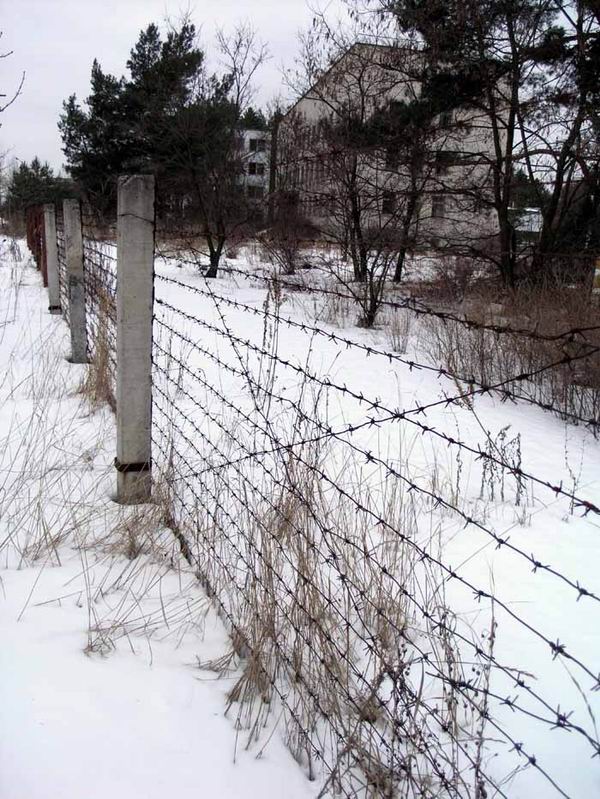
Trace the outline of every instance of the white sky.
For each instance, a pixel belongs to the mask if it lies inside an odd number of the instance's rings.
[[[0,153],[8,153],[9,160],[17,158],[30,161],[36,154],[57,169],[64,163],[57,123],[64,99],[74,92],[81,102],[89,93],[89,78],[93,58],[97,57],[105,71],[120,75],[124,73],[127,57],[141,30],[151,22],[162,23],[166,16],[177,18],[188,6],[186,0],[0,0],[0,29],[4,34],[0,43],[1,52],[13,51],[13,55],[0,60],[0,92],[9,95],[18,85],[22,71],[27,72],[22,94],[14,104],[2,114],[0,134]],[[277,93],[286,94],[281,75],[281,66],[291,67],[297,50],[297,32],[309,26],[312,16],[307,0],[191,0],[189,7],[209,58],[214,51],[214,34],[217,27],[232,29],[238,21],[249,21],[269,46],[272,57],[257,76],[258,102],[263,105]],[[331,0],[328,6],[335,6],[338,0]]]

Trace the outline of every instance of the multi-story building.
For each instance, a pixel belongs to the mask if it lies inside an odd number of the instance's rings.
[[[493,141],[486,116],[473,108],[455,108],[437,115],[426,127],[406,117],[412,103],[415,108],[421,92],[422,54],[413,49],[357,43],[342,55],[284,115],[278,129],[277,187],[280,196],[296,204],[300,214],[314,223],[326,237],[351,228],[360,216],[363,231],[378,230],[377,247],[401,235],[403,241],[419,242],[425,249],[451,244],[491,246],[498,232],[492,211],[493,195],[489,169],[493,161]]]
[[[249,200],[259,203],[264,199],[267,193],[269,184],[270,156],[270,136],[267,130],[242,130],[241,135],[241,157],[243,168],[243,174],[240,179]]]

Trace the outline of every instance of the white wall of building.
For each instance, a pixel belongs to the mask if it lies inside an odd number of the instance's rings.
[[[268,131],[256,130],[244,130],[242,133],[241,150],[244,172],[241,182],[250,198],[258,200],[267,194],[269,183],[270,155],[270,136]]]

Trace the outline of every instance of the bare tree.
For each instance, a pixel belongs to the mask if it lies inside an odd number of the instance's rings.
[[[362,306],[362,324],[373,325],[389,279],[400,282],[408,254],[462,241],[484,241],[486,250],[496,231],[476,205],[473,193],[490,182],[486,167],[481,164],[478,142],[481,137],[471,108],[464,108],[466,94],[440,91],[430,80],[428,59],[413,42],[382,37],[376,23],[368,29],[361,15],[359,25],[341,33],[322,16],[303,42],[298,101],[282,122],[279,186],[287,195],[295,193],[301,212],[317,224],[320,236],[351,259],[353,286],[345,269],[331,269]]]
[[[580,201],[582,181],[589,187],[597,184],[598,85],[600,72],[596,50],[599,30],[596,4],[583,0],[574,3],[557,0],[519,0],[507,4],[493,0],[463,0],[450,4],[376,1],[368,4],[375,13],[385,12],[398,23],[399,31],[419,41],[434,80],[451,92],[455,86],[463,86],[475,124],[489,141],[489,147],[480,149],[476,164],[470,147],[456,146],[457,161],[470,164],[473,176],[486,170],[490,178],[457,187],[454,180],[445,181],[448,194],[457,192],[493,217],[497,241],[473,240],[458,226],[452,235],[452,224],[448,224],[448,245],[455,250],[471,251],[479,258],[495,264],[506,284],[512,286],[529,263],[538,277],[545,275],[559,244],[561,232],[574,204]],[[538,202],[543,221],[539,237],[524,251],[520,251],[513,223],[514,214],[515,174],[525,169],[532,187],[540,187]]]
[[[257,33],[248,23],[242,23],[236,27],[232,33],[228,34],[221,28],[217,33],[217,38],[223,67],[227,75],[231,76],[231,98],[241,117],[246,108],[250,106],[254,98],[254,92],[253,81],[258,70],[270,57],[267,45],[257,40]]]
[[[266,46],[257,43],[254,30],[242,24],[229,36],[220,31],[218,37],[225,73],[222,77],[210,76],[203,72],[198,76],[191,101],[177,111],[170,123],[166,137],[162,163],[167,183],[167,195],[172,193],[184,198],[183,207],[175,209],[177,214],[182,213],[189,223],[184,229],[175,231],[185,247],[200,256],[208,256],[209,266],[205,277],[215,277],[227,242],[239,235],[251,224],[255,214],[255,205],[243,194],[244,165],[241,150],[241,119],[252,98],[252,81],[256,72],[268,56]]]
[[[23,71],[17,87],[13,92],[8,94],[0,93],[0,113],[4,112],[9,107],[15,102],[22,92],[25,81],[25,71]],[[10,57],[14,51],[10,50],[4,52],[0,52],[0,60]],[[0,30],[0,40],[3,36],[4,32]]]
[[[361,308],[361,323],[370,326],[374,323],[390,270],[394,271],[399,248],[408,248],[412,223],[410,203],[400,189],[398,165],[386,164],[386,146],[376,131],[376,117],[389,112],[390,99],[403,90],[406,80],[381,62],[390,56],[386,49],[368,45],[351,45],[347,37],[340,37],[332,54],[330,47],[320,47],[326,39],[323,26],[303,39],[302,80],[307,87],[294,107],[282,121],[279,139],[278,189],[289,207],[293,198],[299,208],[299,216],[310,219],[320,238],[332,245],[341,256],[351,261],[351,274],[337,260],[323,260],[324,265],[355,297]]]

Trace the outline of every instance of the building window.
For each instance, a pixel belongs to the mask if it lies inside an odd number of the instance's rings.
[[[251,185],[246,188],[248,188],[248,198],[254,200],[258,200],[263,198],[264,194],[264,186],[253,186]]]
[[[324,161],[321,159],[318,163],[318,180],[320,184],[324,183],[326,179],[326,169]]]
[[[266,149],[266,139],[251,139],[249,143],[251,153],[252,152],[264,152]]]
[[[440,218],[444,217],[445,213],[445,198],[443,194],[435,194],[432,198],[432,218]]]
[[[447,173],[449,164],[448,165],[447,153],[440,151],[436,153],[435,166],[435,172],[437,176],[443,175]]]
[[[260,163],[250,162],[249,165],[248,174],[252,176],[264,176],[265,172],[265,165]]]
[[[455,151],[446,150],[436,152],[435,165],[435,170],[437,175],[442,175],[447,174],[450,168],[460,166],[462,162],[460,153]]]
[[[382,214],[393,214],[396,209],[396,197],[393,191],[385,191],[383,195],[382,204]]]
[[[439,121],[439,127],[443,129],[449,128],[452,122],[452,111],[445,111],[440,114]]]
[[[301,206],[301,202],[297,191],[288,191],[283,192],[280,198],[279,203],[279,207],[285,209],[289,211],[295,211]]]
[[[482,214],[487,212],[489,206],[487,204],[485,199],[481,195],[476,194],[474,198],[472,198],[472,212],[476,214]]]
[[[400,156],[397,147],[393,146],[387,146],[385,153],[385,161],[387,169],[393,171],[397,171],[399,167],[400,161]]]

